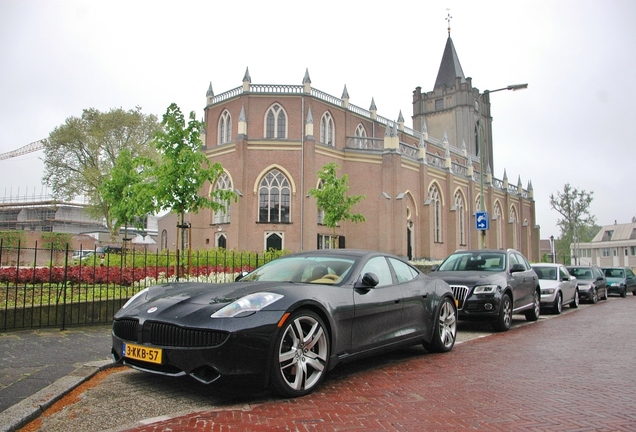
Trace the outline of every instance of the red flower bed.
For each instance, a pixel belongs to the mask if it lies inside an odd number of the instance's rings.
[[[24,268],[8,267],[0,268],[0,283],[21,284],[37,284],[50,283],[57,284],[66,282],[73,284],[111,284],[123,286],[129,286],[146,278],[158,279],[158,277],[171,277],[175,275],[174,267],[153,267],[139,268],[129,267],[125,268],[98,266],[68,266],[65,273],[65,267],[52,267]],[[196,277],[207,276],[217,273],[237,273],[243,271],[251,271],[254,267],[246,266],[233,268],[229,266],[216,265],[218,266],[203,266],[190,268],[188,274]]]

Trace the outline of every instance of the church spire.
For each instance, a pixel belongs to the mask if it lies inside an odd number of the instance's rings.
[[[441,87],[439,86],[451,87],[455,86],[456,78],[461,78],[461,82],[465,82],[466,80],[456,51],[450,35],[451,28],[449,23],[452,17],[449,13],[446,19],[448,23],[448,37],[447,41],[438,73],[434,88]]]

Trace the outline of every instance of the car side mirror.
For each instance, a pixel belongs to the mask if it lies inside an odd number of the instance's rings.
[[[521,264],[517,263],[512,266],[510,270],[510,273],[521,272],[526,270],[525,266],[524,266]]]
[[[371,272],[369,272],[364,274],[362,278],[357,285],[358,288],[372,288],[376,287],[379,283],[379,279],[377,275]]]
[[[247,271],[243,271],[238,274],[240,275],[237,275],[234,281],[237,282],[243,279],[248,273]]]
[[[601,276],[599,276],[595,279],[598,281],[602,281],[604,278]]]
[[[436,271],[439,267],[439,266],[440,265],[436,264],[432,266],[431,269],[432,272]]]

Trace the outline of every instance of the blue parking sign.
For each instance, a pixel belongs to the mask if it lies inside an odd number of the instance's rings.
[[[489,221],[488,212],[484,211],[478,211],[475,213],[476,217],[476,229],[479,230],[488,230],[489,228]]]

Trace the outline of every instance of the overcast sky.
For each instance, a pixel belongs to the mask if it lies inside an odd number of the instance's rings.
[[[400,110],[411,127],[413,89],[432,91],[447,37],[447,7],[451,16],[451,35],[466,77],[481,91],[527,82],[528,90],[492,94],[494,177],[502,179],[505,168],[511,184],[532,182],[542,239],[560,235],[557,212],[550,209],[549,196],[562,190],[564,184],[595,193],[591,209],[599,225],[630,222],[636,211],[631,199],[636,176],[633,126],[636,122],[636,85],[630,77],[636,70],[636,2],[631,0],[393,1],[385,3],[351,0],[310,2],[288,1],[140,1],[0,0],[0,154],[47,137],[54,128],[89,106],[104,111],[120,106],[127,110],[139,105],[144,113],[162,116],[171,102],[176,102],[185,114],[194,111],[202,118],[209,83],[217,94],[240,86],[247,66],[254,84],[301,84],[307,67],[314,87],[339,98],[346,83],[351,103],[367,109],[374,97],[379,115],[396,120]],[[42,193],[42,151],[0,162],[0,200],[8,195]]]

